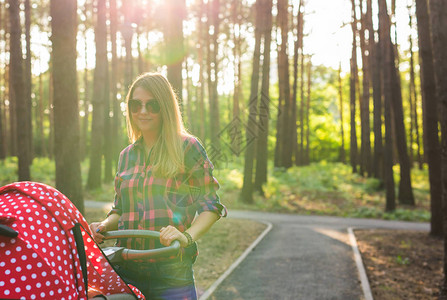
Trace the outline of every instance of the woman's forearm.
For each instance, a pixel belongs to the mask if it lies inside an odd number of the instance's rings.
[[[102,220],[102,224],[106,227],[105,228],[106,231],[117,230],[118,228],[118,223],[120,216],[120,215],[113,213],[103,221]]]
[[[205,234],[220,217],[214,212],[209,211],[205,211],[200,214],[197,217],[192,224],[191,227],[185,231],[189,233],[193,239],[195,241]]]

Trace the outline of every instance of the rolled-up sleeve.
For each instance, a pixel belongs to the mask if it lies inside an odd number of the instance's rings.
[[[192,184],[195,190],[195,198],[197,213],[199,214],[205,211],[213,211],[221,217],[226,217],[227,213],[227,209],[220,201],[218,193],[220,186],[217,180],[213,175],[213,165],[209,159],[202,145],[195,139],[188,152],[187,153],[188,157],[186,163],[194,164],[190,170],[191,174]]]

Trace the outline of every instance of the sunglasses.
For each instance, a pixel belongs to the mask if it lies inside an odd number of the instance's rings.
[[[153,99],[146,102],[144,103],[146,111],[152,113],[156,114],[160,112],[160,106],[157,100]],[[143,106],[143,102],[140,100],[134,99],[132,99],[128,101],[129,108],[132,113],[139,113],[141,110]]]

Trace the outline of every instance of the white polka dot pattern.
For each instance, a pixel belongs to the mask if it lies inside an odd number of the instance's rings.
[[[132,293],[131,288],[140,300],[145,298],[134,286],[129,288],[113,269],[98,247],[85,230],[89,230],[88,224],[82,215],[71,202],[62,193],[51,187],[43,184],[31,182],[19,182],[0,188],[0,223],[10,227],[19,233],[16,238],[0,236],[0,299],[87,299],[81,266],[72,229],[76,223],[80,223],[87,257],[88,296],[96,294],[110,295],[120,293]]]

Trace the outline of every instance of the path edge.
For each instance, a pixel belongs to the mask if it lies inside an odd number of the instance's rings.
[[[264,221],[256,221],[267,225],[267,227],[258,237],[233,263],[200,297],[199,300],[205,300],[209,298],[217,288],[238,266],[252,251],[267,234],[269,233],[273,226],[272,223]]]
[[[353,227],[348,227],[348,232],[349,238],[353,251],[354,255],[354,259],[357,267],[365,300],[372,300],[375,298],[373,298],[369,282],[363,262],[358,246],[355,235],[353,231]]]

